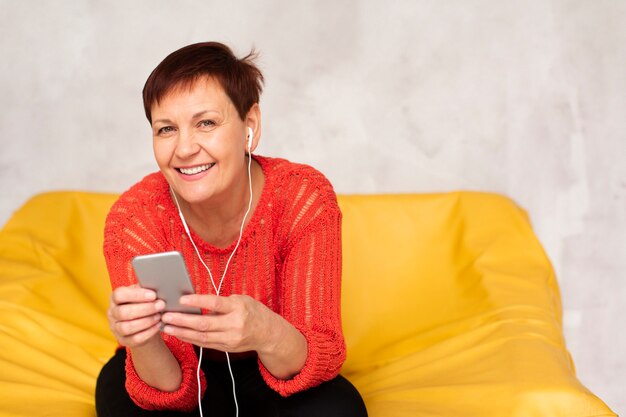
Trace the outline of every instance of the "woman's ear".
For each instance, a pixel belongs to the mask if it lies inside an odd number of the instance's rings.
[[[247,128],[246,131],[246,140],[245,142],[246,152],[252,153],[256,148],[258,144],[261,134],[261,115],[259,103],[255,103],[250,109],[247,114],[244,122]]]

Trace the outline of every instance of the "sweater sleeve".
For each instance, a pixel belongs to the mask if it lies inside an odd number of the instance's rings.
[[[341,327],[340,306],[341,276],[341,215],[334,193],[317,190],[310,192],[300,192],[293,202],[293,206],[282,219],[291,218],[296,222],[288,222],[291,231],[282,269],[281,315],[303,334],[308,344],[308,355],[303,369],[290,380],[277,379],[259,362],[261,373],[268,386],[284,397],[316,386],[337,376],[345,359],[346,349]],[[310,183],[302,187],[311,187]]]
[[[149,212],[150,205],[141,204],[133,198],[124,194],[112,207],[105,224],[104,253],[112,288],[132,285],[137,283],[131,264],[132,258],[136,255],[168,251],[166,238],[156,223],[157,214]],[[126,381],[125,385],[130,397],[139,407],[150,410],[165,410],[192,411],[197,405],[197,382],[196,371],[198,360],[192,345],[162,334],[164,341],[180,365],[182,372],[182,383],[178,390],[171,392],[161,391],[146,384],[136,372],[129,349],[127,349],[126,370]],[[206,388],[206,381],[202,372],[200,379],[203,395]]]
[[[181,342],[174,338],[165,337],[165,342],[172,352],[181,367],[182,373],[182,381],[178,390],[170,392],[161,391],[147,384],[140,378],[135,369],[130,352],[127,348],[126,373],[126,381],[125,385],[131,399],[140,407],[147,410],[171,410],[189,412],[197,408],[197,400],[198,388],[196,375],[198,362],[193,346]],[[206,389],[206,381],[201,371],[201,391],[203,396]]]

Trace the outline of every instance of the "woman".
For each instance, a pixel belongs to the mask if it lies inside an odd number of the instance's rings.
[[[346,354],[340,319],[341,215],[331,183],[320,173],[309,166],[253,155],[261,135],[261,112],[258,104],[263,78],[250,55],[238,60],[227,46],[213,42],[190,45],[171,54],[158,65],[147,80],[143,93],[145,111],[153,133],[153,150],[160,172],[151,174],[125,192],[112,208],[106,221],[104,251],[113,289],[108,316],[110,327],[121,347],[102,370],[95,390],[98,416],[165,415],[178,416],[205,411],[210,416],[280,416],[366,416],[362,399],[351,384],[338,374]],[[199,308],[208,314],[199,315],[169,312],[153,291],[139,287],[130,262],[135,256],[175,250],[182,253],[196,292],[179,300],[183,305]]]

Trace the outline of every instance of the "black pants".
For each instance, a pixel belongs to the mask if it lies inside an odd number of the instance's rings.
[[[288,416],[309,417],[366,417],[367,413],[362,398],[352,384],[341,376],[308,390],[284,398],[268,387],[262,378],[255,358],[231,360],[236,387],[236,391],[240,417],[284,417]],[[150,411],[141,409],[130,398],[125,388],[125,364],[126,352],[121,348],[103,368],[98,378],[96,389],[96,408],[98,417],[122,417],[138,416],[171,417],[196,416],[200,414],[197,408],[191,413],[186,413],[167,411]],[[202,401],[203,415],[207,417],[235,417],[235,410],[230,373],[226,362],[203,359],[202,366],[207,382],[207,390]]]

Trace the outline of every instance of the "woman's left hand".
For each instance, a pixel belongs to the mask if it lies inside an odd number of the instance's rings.
[[[171,312],[164,313],[161,320],[166,324],[162,331],[168,334],[195,345],[226,352],[237,352],[256,351],[261,361],[274,376],[280,379],[287,379],[292,377],[304,367],[308,353],[308,344],[303,334],[281,316],[277,314],[260,302],[248,296],[242,295],[222,296],[193,294],[181,297],[181,304],[207,310],[207,314],[200,315]]]
[[[184,341],[207,348],[228,352],[239,352],[264,350],[271,347],[266,345],[273,343],[272,329],[276,314],[260,302],[248,296],[236,295],[226,297],[211,295],[190,295],[181,297],[181,304],[204,309],[209,313],[202,315],[189,314],[170,312],[163,314],[162,321],[166,324],[163,331]]]

